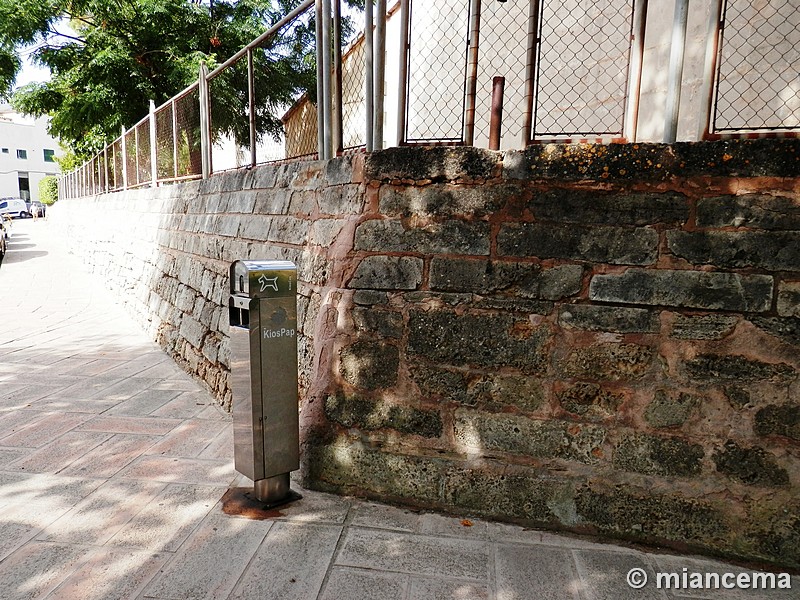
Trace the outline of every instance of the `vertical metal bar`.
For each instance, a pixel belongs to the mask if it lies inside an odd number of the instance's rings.
[[[151,187],[157,187],[158,181],[158,167],[157,138],[156,121],[155,104],[153,100],[150,100],[150,111],[149,116],[150,132],[151,174]]]
[[[140,142],[139,137],[139,130],[138,126],[134,126],[134,133],[135,159],[136,181],[137,185],[141,183],[140,176],[141,169],[140,168],[140,155],[139,146]]]
[[[323,110],[323,96],[324,92],[323,77],[323,61],[322,24],[323,19],[322,14],[323,9],[322,0],[316,0],[315,5],[315,30],[316,35],[315,39],[316,45],[317,96],[318,154],[319,159],[324,159],[324,137],[323,132],[325,124]]]
[[[207,75],[208,71],[204,62],[200,64],[199,75],[199,84],[198,89],[199,93],[200,113],[201,156],[201,162],[202,178],[205,179],[209,177],[212,171],[211,152],[210,117],[209,91]]]
[[[685,50],[685,41],[688,16],[688,8],[689,0],[676,0],[670,51],[670,60],[668,74],[668,85],[665,114],[664,143],[674,143],[677,138],[677,133],[680,99]]]
[[[491,110],[489,140],[489,150],[499,150],[502,133],[502,123],[504,96],[505,77],[498,76],[493,78],[493,88]]]
[[[126,127],[122,126],[121,131],[122,131],[120,141],[121,139],[122,161],[122,166],[121,170],[122,174],[122,184],[123,190],[128,190],[128,184],[127,162],[126,133],[125,128]]]
[[[324,159],[327,160],[331,158],[332,152],[332,100],[331,96],[332,90],[331,82],[332,72],[331,39],[331,0],[323,0],[322,40],[323,44],[323,84],[324,88],[323,93],[324,129]]]
[[[409,10],[409,4],[410,0],[401,0],[400,5],[400,56],[398,86],[397,127],[397,146],[404,145],[406,134],[407,89],[408,85],[410,33],[409,28],[410,17]]]
[[[105,146],[103,150],[104,179],[104,193],[108,193],[110,188],[109,181],[109,172],[108,151],[109,147]]]
[[[698,140],[703,140],[709,136],[711,125],[711,116],[719,48],[720,31],[723,26],[721,20],[723,0],[712,3],[710,12],[706,40],[706,49],[702,84],[700,96],[705,102],[704,106],[705,114],[701,116],[698,128]]]
[[[178,143],[177,120],[176,100],[174,98],[171,103],[172,121],[172,138],[173,160],[173,169],[174,177],[178,178]]]
[[[538,30],[539,4],[538,0],[529,0],[529,7],[526,64],[526,75],[525,88],[523,134],[523,147],[526,147],[533,140],[533,119],[536,53],[538,44]]]
[[[476,103],[479,48],[480,26],[481,0],[470,0],[470,26],[468,44],[468,60],[465,115],[464,134],[464,143],[470,147],[474,144],[475,111]]]
[[[334,108],[334,155],[340,154],[344,149],[343,131],[342,62],[342,40],[341,17],[341,0],[335,0],[333,5],[334,11],[334,93],[335,97]]]
[[[630,73],[631,73],[628,92],[628,102],[623,131],[624,136],[628,142],[635,142],[638,128],[638,116],[641,88],[641,84],[647,9],[649,0],[636,0],[634,5],[633,24],[633,45],[631,55]]]
[[[249,137],[250,149],[250,166],[253,167],[257,164],[256,147],[256,130],[255,107],[255,89],[253,59],[253,49],[248,46],[247,51],[248,92]]]
[[[365,104],[366,148],[367,152],[371,152],[375,150],[374,141],[374,55],[373,30],[373,0],[366,0],[365,7],[365,27],[364,31],[365,41]]]
[[[386,40],[386,0],[377,0],[377,16],[375,32],[375,79],[375,96],[374,115],[375,121],[374,150],[381,150],[384,146],[384,134],[385,72]]]

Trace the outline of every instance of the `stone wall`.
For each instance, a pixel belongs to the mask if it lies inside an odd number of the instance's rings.
[[[116,287],[133,291],[132,306],[167,349],[228,402],[225,332],[228,263],[237,258],[290,258],[300,264],[303,477],[313,487],[418,506],[702,550],[800,567],[800,172],[800,142],[762,141],[671,145],[546,146],[502,154],[472,149],[402,148],[324,163],[262,168],[158,190],[76,201],[57,214],[98,271],[113,273]],[[98,216],[87,227],[86,211]]]

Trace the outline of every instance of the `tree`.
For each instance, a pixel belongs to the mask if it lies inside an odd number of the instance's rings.
[[[58,189],[57,178],[54,176],[47,176],[40,180],[38,187],[40,201],[46,205],[52,205],[58,200]]]
[[[212,68],[227,59],[299,4],[301,0],[214,0],[207,6],[197,0],[0,0],[0,95],[7,95],[20,64],[16,48],[34,45],[33,60],[51,70],[51,81],[23,86],[12,95],[12,102],[19,111],[36,116],[50,115],[50,133],[80,157],[86,157],[119,135],[122,126],[131,126],[147,114],[151,98],[158,106],[196,80],[202,60]],[[258,90],[264,108],[256,118],[260,133],[273,132],[280,126],[273,109],[288,103],[303,91],[314,92],[313,23],[306,20],[274,37],[256,56],[259,71]],[[214,82],[218,99],[214,111],[223,127],[239,135],[243,134],[237,120],[222,124],[223,115],[240,113],[247,81],[231,73]]]

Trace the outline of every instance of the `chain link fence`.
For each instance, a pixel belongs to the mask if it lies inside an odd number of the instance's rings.
[[[719,39],[719,49],[711,133],[780,131],[800,128],[800,76],[797,71],[800,60],[800,6],[796,0],[762,0],[756,3],[742,0],[724,0]]]

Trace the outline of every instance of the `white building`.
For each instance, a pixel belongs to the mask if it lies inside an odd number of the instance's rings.
[[[46,176],[60,174],[60,168],[53,158],[60,153],[59,142],[47,133],[48,118],[44,117],[36,119],[17,114],[9,104],[0,104],[0,197],[18,197],[28,200],[39,200],[39,182]]]

